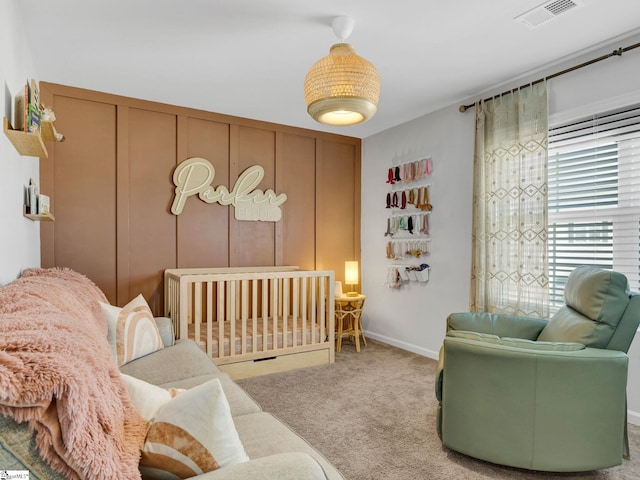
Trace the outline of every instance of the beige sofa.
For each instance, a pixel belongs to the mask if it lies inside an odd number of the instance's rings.
[[[250,460],[194,477],[203,480],[226,479],[230,480],[271,479],[285,480],[324,479],[341,479],[345,478],[324,457],[278,419],[266,412],[226,374],[220,371],[211,359],[191,340],[173,341],[171,325],[168,319],[157,319],[165,348],[132,361],[121,367],[121,372],[159,386],[189,389],[215,378],[219,379],[228,401],[235,426],[243,446]],[[39,455],[34,432],[26,423],[17,423],[12,417],[0,415],[0,467],[4,470],[29,470],[31,480],[67,478],[51,468]],[[3,312],[0,306],[0,328],[2,328]],[[0,368],[0,385],[2,385],[2,372]],[[0,291],[1,302],[4,286]]]

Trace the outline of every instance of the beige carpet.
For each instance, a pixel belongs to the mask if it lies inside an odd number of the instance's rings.
[[[481,479],[555,479],[640,480],[640,427],[630,425],[631,459],[620,466],[600,471],[572,474],[539,473],[502,467],[470,458],[442,447],[436,432],[436,403],[434,392],[436,361],[373,341],[358,354],[350,342],[345,340],[342,353],[336,353],[336,363],[247,379],[238,381],[264,408],[288,424],[321,452],[343,473],[347,480]]]

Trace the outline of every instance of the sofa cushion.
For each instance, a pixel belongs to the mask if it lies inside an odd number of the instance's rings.
[[[328,480],[324,472],[316,460],[308,454],[298,453],[281,453],[229,466],[206,474],[201,480],[246,480],[250,479],[257,480]]]
[[[309,454],[318,462],[329,480],[344,479],[341,473],[320,453],[312,447],[296,433],[269,413],[261,412],[234,418],[235,425],[242,443],[248,455],[253,459],[260,458],[287,452],[297,452]]]
[[[209,374],[214,375],[222,372],[212,360],[200,349],[196,343],[190,340],[177,340],[174,345],[155,352],[151,355],[139,358],[120,367],[121,372],[135,377],[156,385],[160,385],[190,378],[196,376]]]
[[[190,389],[214,378],[219,379],[229,402],[233,416],[242,415],[261,411],[260,406],[226,374],[220,371],[211,358],[191,340],[177,340],[174,345],[140,358],[120,367],[122,373],[135,377],[164,388],[175,388]]]
[[[166,473],[182,478],[187,478],[248,460],[231,416],[229,406],[219,381],[214,379],[199,386],[179,393],[161,406],[154,413],[142,450],[140,468],[144,478],[166,478]]]
[[[261,411],[261,406],[252,399],[243,389],[230,378],[228,374],[220,372],[214,375],[210,375],[195,376],[190,378],[159,385],[164,388],[190,389],[216,377],[220,382],[230,405],[232,416],[244,415]]]
[[[164,347],[163,341],[151,311],[144,297],[140,294],[122,308],[102,302],[100,304],[104,315],[108,323],[108,332],[107,336],[118,365],[121,366],[131,361],[159,350]]]

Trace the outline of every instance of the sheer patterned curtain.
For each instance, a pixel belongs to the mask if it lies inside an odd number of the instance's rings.
[[[474,164],[473,220],[471,293],[470,310],[538,317],[547,317],[549,312],[547,234],[547,173],[548,107],[546,82],[542,82],[476,104],[476,132]]]

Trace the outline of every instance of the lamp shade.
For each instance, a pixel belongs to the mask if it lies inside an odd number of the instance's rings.
[[[345,261],[345,284],[350,285],[357,285],[359,282],[359,276],[358,261]]]
[[[308,113],[318,122],[326,124],[343,126],[356,124],[367,121],[376,113],[380,90],[380,79],[377,70],[370,62],[356,54],[352,46],[347,43],[337,43],[331,47],[329,55],[321,59],[313,65],[307,74],[304,84],[304,90]]]

